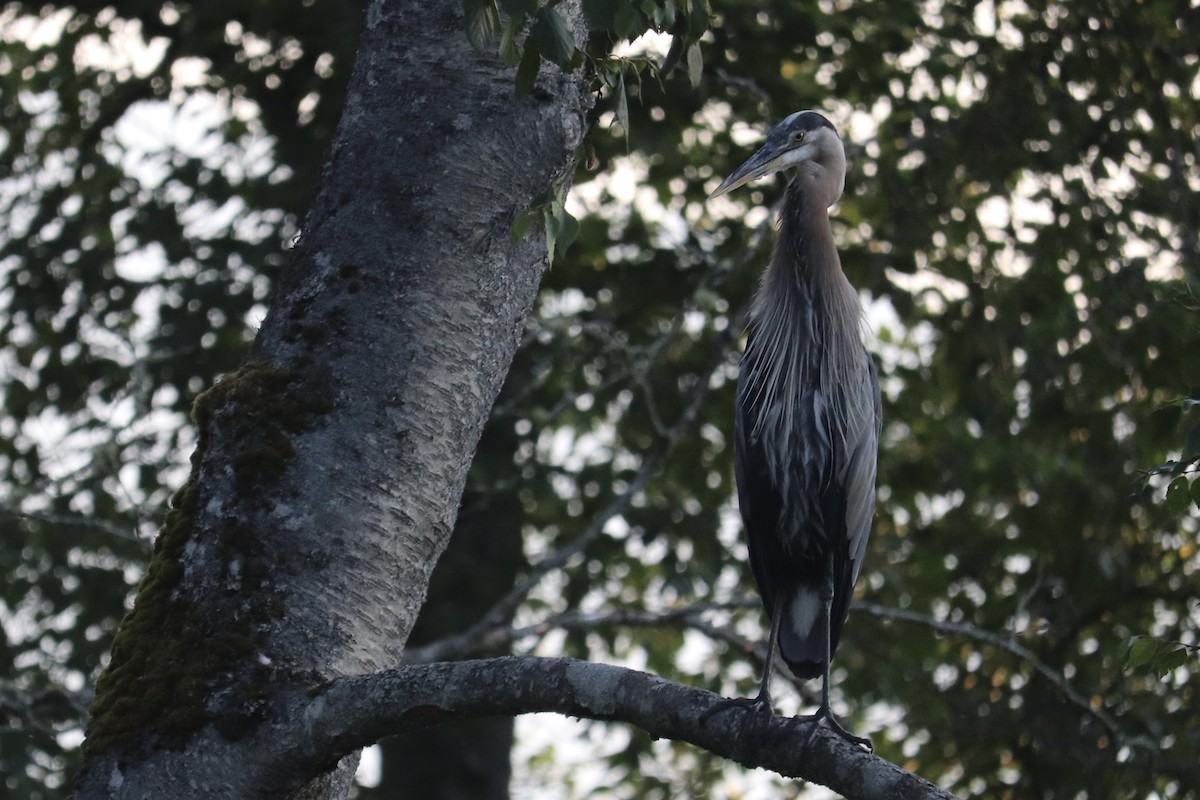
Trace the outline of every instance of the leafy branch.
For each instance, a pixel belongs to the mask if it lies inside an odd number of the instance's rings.
[[[557,7],[562,0],[463,0],[465,31],[471,43],[482,52],[497,50],[503,63],[517,69],[516,91],[518,98],[530,93],[543,60],[570,72],[582,66],[586,58],[566,18]],[[674,43],[663,65],[664,73],[679,63],[685,64],[693,85],[697,84],[703,68],[699,40],[709,26],[710,13],[707,0],[649,0],[639,3],[622,0],[582,0],[583,12],[590,34],[608,34],[614,43],[634,40],[650,31],[671,34]],[[659,70],[658,65],[650,59],[592,59],[589,63],[617,64],[623,71]],[[611,87],[611,82],[599,81]]]
[[[1185,664],[1190,655],[1200,655],[1200,645],[1192,644],[1150,636],[1141,635],[1127,638],[1121,643],[1120,658],[1128,670],[1144,669],[1152,671],[1161,679]]]
[[[574,72],[586,63],[593,91],[613,98],[616,119],[627,136],[629,129],[627,75],[640,82],[644,73],[658,80],[678,63],[685,63],[690,84],[698,87],[703,67],[699,39],[708,28],[710,17],[708,0],[648,0],[639,4],[625,0],[583,0],[582,9],[590,34],[607,34],[613,43],[632,41],[650,31],[672,34],[673,44],[663,64],[648,56],[587,55],[580,46],[568,20],[559,9],[560,0],[463,0],[465,33],[473,46],[481,52],[497,52],[504,65],[516,69],[515,93],[518,98],[527,96],[533,89],[543,61]],[[559,187],[515,220],[511,229],[514,240],[522,239],[538,221],[545,232],[548,263],[563,255],[579,234],[579,221],[565,209],[566,187]]]

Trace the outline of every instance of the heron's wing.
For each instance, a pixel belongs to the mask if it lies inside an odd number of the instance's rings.
[[[881,416],[881,406],[876,369],[864,349],[863,356],[869,366],[857,391],[850,391],[843,399],[849,406],[844,432],[843,447],[837,450],[834,466],[836,479],[823,498],[824,514],[834,530],[840,531],[834,537],[833,564],[835,586],[830,618],[831,654],[836,648],[849,610],[850,600],[862,566],[874,516],[877,455]]]
[[[859,575],[872,525],[875,506],[878,445],[882,418],[881,401],[877,370],[869,355],[864,352],[868,370],[860,396],[867,395],[868,403],[862,405],[862,413],[850,414],[846,427],[846,457],[839,471],[839,482],[844,487],[846,507],[845,516],[847,552],[850,562],[849,590],[851,590]]]
[[[750,395],[754,390],[747,382],[740,380],[735,417],[735,474],[740,513],[743,521],[752,570],[767,613],[772,614],[776,586],[771,565],[782,563],[778,537],[774,535],[782,509],[781,498],[768,471],[768,461],[761,441],[751,438],[757,422],[758,407]]]

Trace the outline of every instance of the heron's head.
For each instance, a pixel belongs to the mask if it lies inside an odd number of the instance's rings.
[[[786,169],[796,168],[798,177],[804,180],[806,190],[827,207],[833,205],[841,196],[844,186],[846,163],[842,142],[832,124],[821,114],[808,110],[793,113],[772,129],[762,147],[723,181],[711,195],[710,199],[727,193],[755,179],[767,176]]]

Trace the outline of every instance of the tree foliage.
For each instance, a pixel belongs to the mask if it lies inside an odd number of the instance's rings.
[[[755,145],[767,126],[797,108],[819,108],[843,131],[852,169],[834,221],[846,273],[868,298],[885,397],[878,522],[834,674],[839,700],[882,755],[966,797],[1192,797],[1198,784],[1197,639],[1196,407],[1200,373],[1195,299],[1200,267],[1197,227],[1200,11],[1179,3],[978,3],[971,5],[839,2],[583,3],[594,32],[585,51],[561,48],[553,4],[466,2],[463,34],[511,59],[516,93],[542,58],[590,68],[599,96],[585,166],[565,210],[579,219],[574,245],[558,252],[493,420],[470,485],[472,503],[517,498],[527,566],[513,596],[515,634],[502,613],[444,652],[490,652],[499,636],[520,652],[552,646],[569,655],[633,662],[662,676],[732,693],[751,692],[763,630],[732,504],[731,406],[744,311],[769,252],[778,181],[708,204],[705,196]],[[185,419],[195,394],[240,360],[312,188],[338,112],[362,5],[316,0],[302,4],[124,3],[120,10],[11,3],[0,14],[0,220],[0,393],[0,562],[5,640],[3,771],[13,796],[58,796],[77,743],[78,717],[170,493],[181,483],[193,435]],[[604,782],[636,796],[693,794],[736,775],[700,750],[613,730]],[[555,207],[538,224],[569,225]]]

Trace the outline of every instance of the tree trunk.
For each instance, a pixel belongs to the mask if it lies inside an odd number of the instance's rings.
[[[513,243],[512,219],[569,174],[584,130],[586,93],[579,79],[545,68],[532,95],[514,102],[512,71],[467,45],[458,2],[375,1],[370,8],[341,123],[300,241],[247,362],[196,400],[199,445],[188,484],[176,495],[136,601],[113,643],[111,664],[100,679],[77,789],[79,797],[249,797],[302,789],[303,797],[335,796],[344,789],[349,763],[333,778],[337,758],[297,765],[283,731],[296,729],[284,693],[395,665],[420,609],[434,563],[446,545],[475,445],[514,352],[543,269],[546,246],[540,234]]]
[[[432,575],[426,600],[408,642],[414,647],[465,632],[511,590],[523,561],[521,531],[524,512],[515,491],[479,491],[466,489],[451,542]],[[362,798],[384,800],[504,800],[508,799],[514,722],[510,716],[460,721],[386,738],[380,742],[381,774],[377,788],[360,790]],[[497,472],[511,472],[516,441],[511,418],[489,422],[478,448],[479,457],[491,454],[493,458],[477,458],[472,467],[472,486],[482,476],[486,486],[501,482]],[[510,649],[506,645],[481,651],[477,655],[503,655]]]

